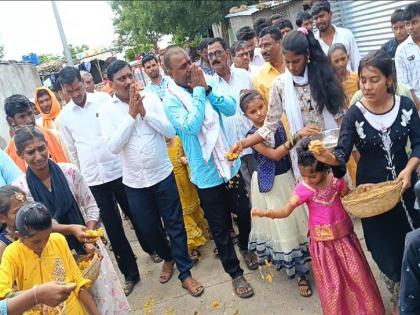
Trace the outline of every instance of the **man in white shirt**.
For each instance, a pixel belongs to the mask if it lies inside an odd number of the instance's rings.
[[[252,81],[250,75],[246,70],[234,67],[229,68],[228,61],[228,52],[227,43],[221,38],[214,38],[209,41],[208,49],[210,62],[215,72],[209,84],[223,95],[227,94],[233,97],[236,102],[236,113],[232,116],[221,116],[227,135],[229,141],[235,143],[246,137],[247,132],[252,128],[252,124],[250,120],[246,118],[239,105],[240,96],[241,92],[252,89]],[[241,159],[241,173],[246,185],[247,190],[250,196],[250,185],[252,173],[256,170],[256,162],[252,154],[252,149],[247,149],[242,152]]]
[[[248,50],[250,54],[250,58],[251,58],[250,64],[256,67],[259,67],[261,66],[266,62],[261,54],[261,50],[257,47],[256,48],[257,41],[257,37],[254,31],[251,27],[247,26],[244,26],[237,31],[236,36],[238,40],[242,40],[247,42]]]
[[[238,68],[243,69],[249,72],[249,73],[252,79],[258,70],[258,68],[250,64],[250,54],[245,41],[236,41],[231,47],[230,51],[232,58],[233,64],[232,62],[231,68],[233,69]]]
[[[243,69],[231,69],[228,64],[228,47],[226,42],[221,38],[215,38],[208,41],[208,54],[210,63],[215,72],[208,84],[222,95],[234,97],[236,105],[236,111],[234,115],[230,116],[220,115],[225,129],[228,142],[235,143],[246,137],[247,132],[252,128],[252,123],[245,117],[240,108],[239,101],[241,92],[252,89],[252,82],[249,73]],[[237,215],[238,220],[239,240],[238,244],[242,255],[249,261],[251,259],[251,264],[247,264],[250,269],[256,268],[258,265],[252,263],[257,261],[256,254],[248,251],[249,234],[251,225],[250,218],[250,204],[247,195],[250,196],[251,190],[251,178],[253,173],[256,169],[257,165],[251,149],[245,149],[241,155],[241,162],[240,171],[237,175],[240,179],[237,187],[235,207],[231,210]]]
[[[166,118],[162,103],[157,95],[147,91],[140,93],[135,83],[132,69],[129,64],[121,60],[117,60],[110,64],[107,70],[107,74],[115,93],[111,101],[103,107],[99,115],[99,121],[107,146],[112,153],[122,155],[123,179],[133,220],[144,236],[164,261],[159,281],[166,284],[172,276],[175,262],[179,271],[179,279],[184,287],[194,296],[201,295],[204,290],[203,286],[191,276],[192,263],[187,249],[187,239],[179,197],[172,166],[168,157],[165,137],[170,138],[175,137],[175,130]],[[161,225],[162,220],[171,243],[169,243]]]
[[[78,69],[71,67],[66,67],[61,70],[59,75],[63,88],[71,98],[68,104],[63,109],[57,119],[58,124],[72,160],[79,168],[95,198],[100,209],[100,217],[104,225],[116,258],[119,267],[125,278],[125,293],[129,295],[140,278],[134,253],[125,235],[120,214],[116,202],[120,204],[123,211],[130,218],[131,214],[128,210],[128,201],[122,181],[122,169],[120,156],[112,153],[107,149],[100,128],[98,119],[101,108],[107,104],[111,98],[107,93],[87,93]],[[134,224],[138,239],[144,251],[153,256],[154,250],[146,243]]]
[[[395,63],[397,75],[397,80],[399,84],[403,83],[409,86],[412,93],[415,98],[417,108],[420,109],[419,98],[420,100],[420,2],[418,1],[408,5],[404,11],[403,16],[406,23],[406,27],[410,36],[398,46],[395,55]]]
[[[357,72],[360,60],[360,56],[356,42],[352,33],[349,29],[338,27],[331,23],[332,14],[328,0],[322,0],[314,3],[311,9],[311,13],[318,31],[314,35],[319,42],[323,51],[327,55],[330,47],[335,43],[341,43],[346,47],[350,61],[348,65],[349,70],[353,72]]]

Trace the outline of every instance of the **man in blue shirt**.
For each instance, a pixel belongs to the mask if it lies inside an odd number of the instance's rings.
[[[164,101],[164,109],[169,120],[175,128],[180,138],[191,168],[191,182],[197,186],[201,204],[213,235],[224,270],[231,276],[235,293],[243,299],[253,295],[253,289],[245,279],[236,254],[230,233],[231,209],[238,207],[234,203],[238,202],[237,194],[244,195],[245,199],[239,202],[244,205],[242,213],[238,213],[238,224],[250,224],[250,215],[246,197],[244,183],[239,174],[240,163],[239,159],[232,163],[226,160],[224,155],[229,149],[225,131],[221,122],[221,115],[230,116],[234,115],[236,111],[235,100],[229,96],[221,96],[207,84],[202,70],[197,64],[192,64],[187,54],[182,48],[174,46],[167,50],[164,57],[165,68],[172,79],[168,85],[168,89]],[[250,260],[251,256],[248,251],[244,256],[245,260]]]
[[[143,57],[142,62],[143,67],[145,72],[151,80],[146,86],[144,90],[149,91],[156,94],[162,101],[165,95],[168,82],[168,77],[160,75],[160,70],[157,58],[154,55],[150,54]]]
[[[397,9],[391,16],[391,24],[394,37],[385,43],[381,48],[381,49],[385,50],[390,57],[394,58],[398,45],[407,39],[408,35],[405,25],[405,21],[403,17],[403,9]]]
[[[17,179],[22,173],[18,167],[17,167],[13,161],[4,151],[0,149],[0,187],[5,185],[9,185],[13,183],[15,179]]]

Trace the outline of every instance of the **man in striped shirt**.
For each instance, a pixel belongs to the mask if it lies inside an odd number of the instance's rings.
[[[165,75],[161,75],[159,65],[157,58],[152,53],[143,57],[142,61],[142,65],[146,74],[147,74],[151,81],[146,85],[145,90],[156,94],[162,101],[166,92],[167,86],[169,79]]]

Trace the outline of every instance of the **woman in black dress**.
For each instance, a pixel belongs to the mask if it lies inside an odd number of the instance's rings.
[[[381,51],[377,51],[366,56],[362,60],[359,67],[359,81],[363,94],[361,101],[350,107],[344,118],[337,146],[333,153],[326,150],[317,155],[317,159],[333,166],[343,166],[348,160],[355,145],[360,154],[360,159],[357,165],[356,185],[381,182],[397,179],[403,182],[403,202],[398,203],[392,210],[383,214],[361,220],[367,247],[379,268],[387,286],[392,295],[391,301],[394,305],[393,313],[395,313],[399,294],[399,284],[400,278],[405,236],[410,230],[419,226],[419,214],[414,208],[414,195],[412,189],[409,189],[412,184],[412,174],[420,162],[420,120],[414,103],[407,97],[395,95],[395,81],[392,69],[392,60]],[[409,158],[405,148],[409,139],[411,143],[412,152]]]

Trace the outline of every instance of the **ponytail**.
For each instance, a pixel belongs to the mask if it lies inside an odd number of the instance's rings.
[[[318,112],[321,113],[325,107],[333,115],[341,111],[345,103],[345,95],[341,85],[336,76],[333,67],[328,58],[324,53],[319,43],[315,38],[312,32],[299,28],[298,30],[289,32],[282,41],[283,50],[307,56],[308,60],[308,79],[311,91],[311,95],[315,101]]]

